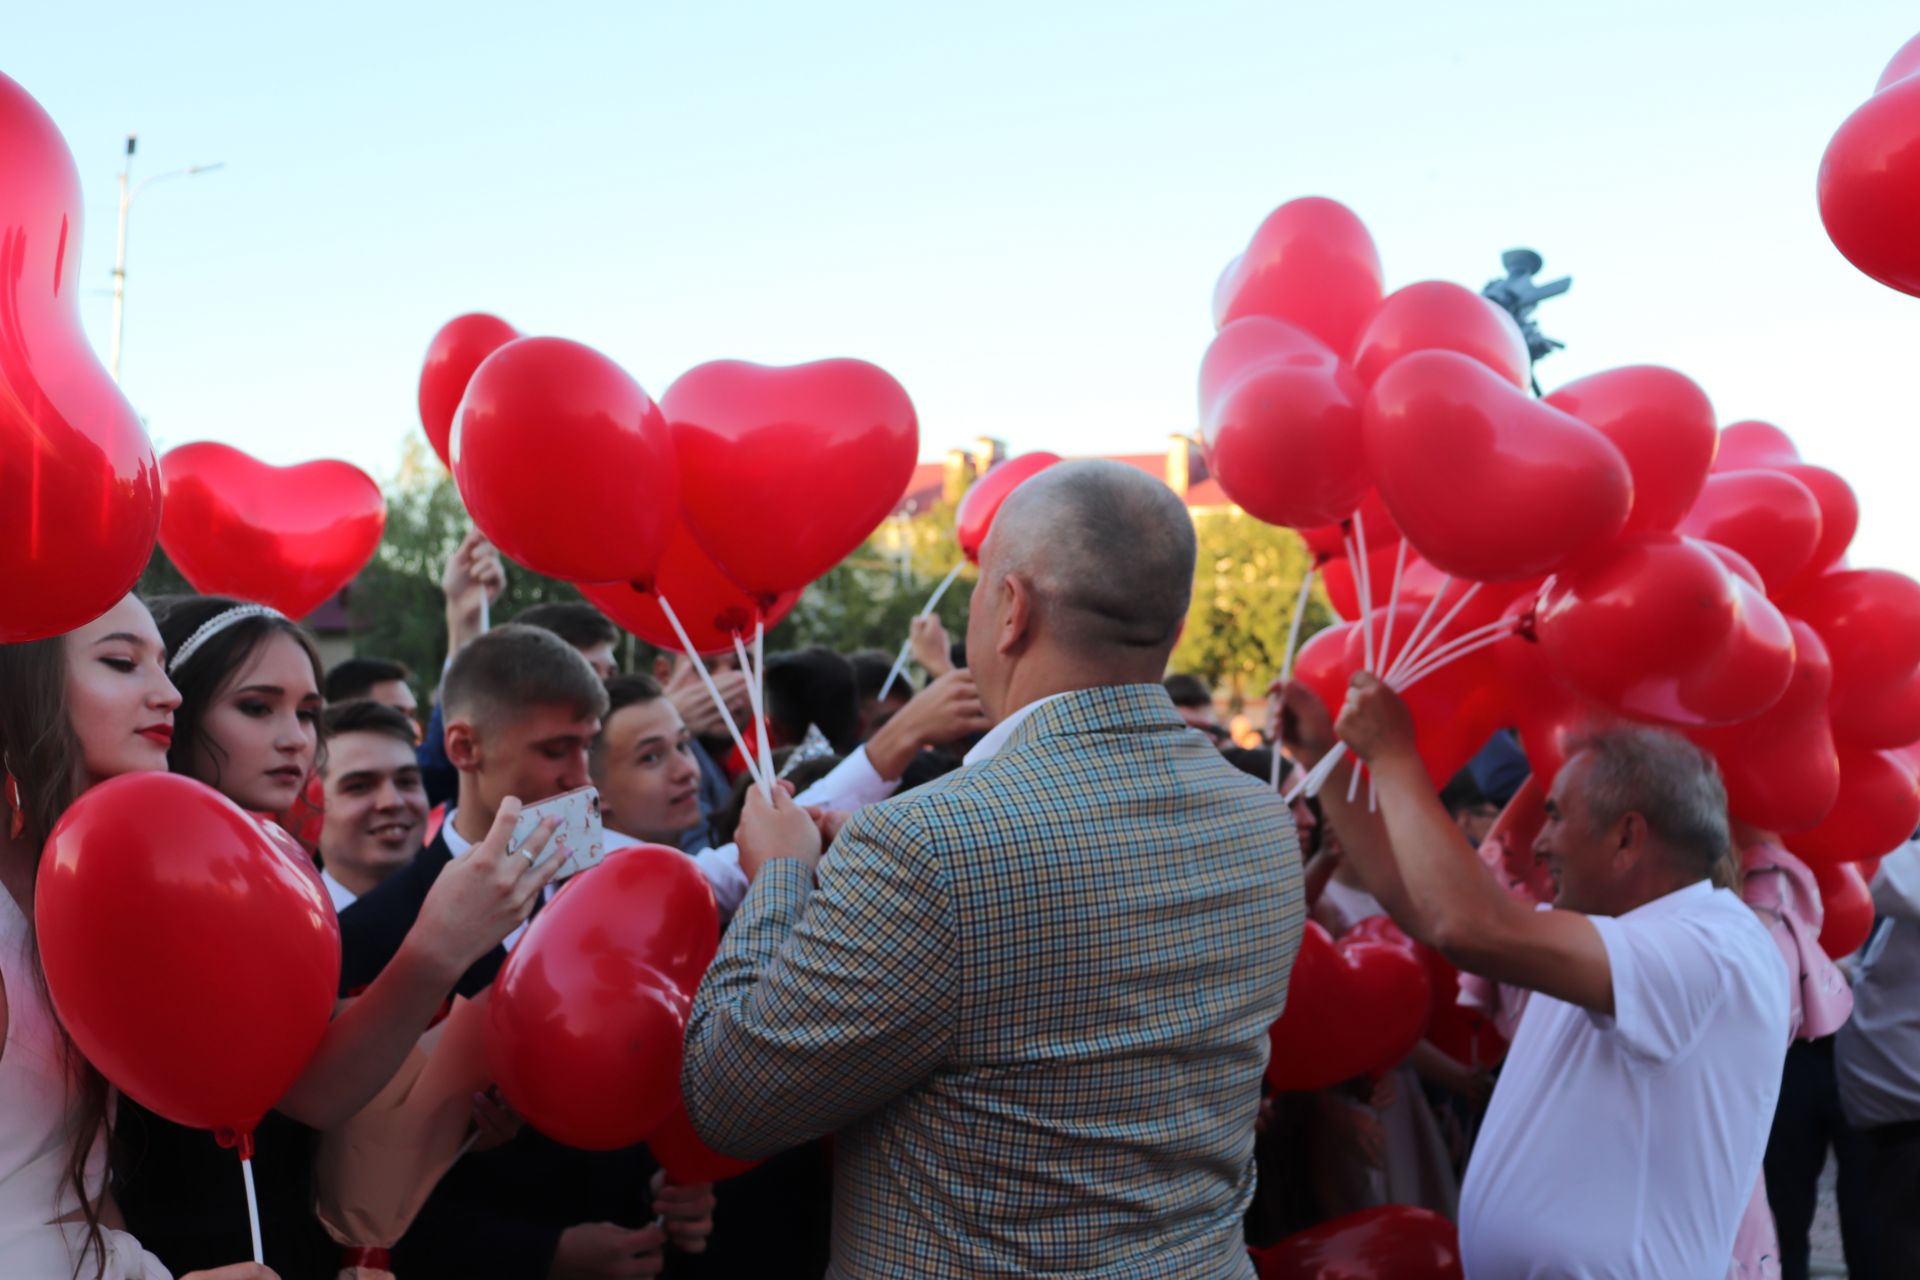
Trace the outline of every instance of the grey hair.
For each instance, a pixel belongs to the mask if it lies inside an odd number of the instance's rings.
[[[1035,589],[1037,608],[1066,643],[1088,647],[1147,651],[1172,648],[1191,601],[1197,550],[1196,534],[1184,503],[1164,483],[1135,468],[1108,460],[1088,459],[1058,464],[1018,487],[997,514],[990,536],[995,573],[1018,573]]]
[[[1601,831],[1630,811],[1641,814],[1652,835],[1702,876],[1710,876],[1731,845],[1726,791],[1717,766],[1709,755],[1677,733],[1643,726],[1625,726],[1594,733],[1572,744],[1567,757],[1582,756],[1588,761],[1582,791],[1591,830]]]

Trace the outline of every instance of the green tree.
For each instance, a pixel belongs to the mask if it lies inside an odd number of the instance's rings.
[[[1311,559],[1297,533],[1264,523],[1235,508],[1195,513],[1198,548],[1195,584],[1185,631],[1171,658],[1171,670],[1199,675],[1236,705],[1259,699],[1278,672],[1300,583]],[[1301,641],[1334,620],[1323,591],[1316,583],[1303,620]]]
[[[821,645],[844,652],[872,648],[894,653],[908,636],[911,620],[920,612],[942,579],[963,559],[954,532],[954,504],[944,502],[914,520],[891,520],[852,554],[810,586],[789,618],[768,635],[769,650]],[[955,640],[963,638],[968,598],[976,574],[970,567],[951,585],[935,610]]]

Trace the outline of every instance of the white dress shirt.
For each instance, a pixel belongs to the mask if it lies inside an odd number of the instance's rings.
[[[965,756],[963,765],[970,766],[991,758],[1001,750],[1025,721],[1042,707],[1068,695],[1061,693],[1040,698],[1013,711],[992,728]]]
[[[356,901],[359,895],[345,886],[331,875],[330,871],[323,866],[320,873],[322,881],[329,895],[336,913],[342,912]]]

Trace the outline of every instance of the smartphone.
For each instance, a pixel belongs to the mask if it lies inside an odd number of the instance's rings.
[[[607,856],[598,792],[594,787],[588,786],[524,807],[512,835],[509,847],[517,849],[532,836],[544,820],[553,819],[558,823],[538,862],[542,863],[556,855],[565,859],[555,877],[556,883],[600,863]]]

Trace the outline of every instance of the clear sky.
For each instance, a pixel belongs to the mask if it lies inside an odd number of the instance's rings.
[[[218,438],[278,463],[335,455],[390,476],[416,420],[414,385],[427,339],[452,314],[476,309],[599,346],[657,394],[688,366],[721,356],[780,362],[853,354],[887,366],[916,399],[926,456],[981,433],[1067,453],[1155,449],[1194,421],[1193,386],[1215,276],[1272,206],[1304,193],[1341,198],[1369,223],[1393,286],[1429,277],[1483,285],[1506,247],[1529,244],[1576,286],[1540,311],[1543,329],[1569,345],[1538,368],[1546,388],[1600,368],[1646,360],[1676,366],[1705,385],[1723,421],[1767,417],[1857,486],[1865,513],[1854,561],[1920,572],[1920,503],[1912,501],[1919,302],[1869,282],[1831,249],[1812,192],[1823,145],[1920,20],[1912,5],[1888,0],[1569,4],[1297,3],[736,3],[180,5],[102,1],[12,6],[0,25],[5,69],[48,107],[78,158],[85,186],[88,331],[107,350],[117,173],[125,133],[141,134],[135,177],[214,160],[223,171],[148,188],[132,210],[124,386],[161,446]]]

